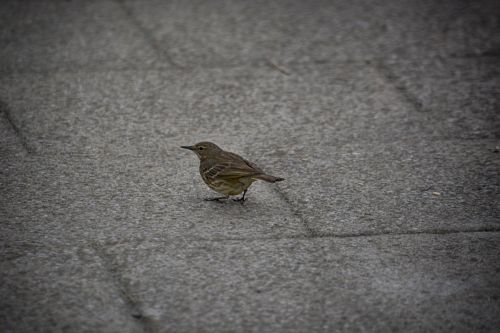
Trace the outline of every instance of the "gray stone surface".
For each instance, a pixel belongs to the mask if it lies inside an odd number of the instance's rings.
[[[157,332],[213,332],[230,331],[253,332],[302,332],[306,329],[320,332],[343,331],[365,331],[376,332],[399,331],[493,331],[500,323],[498,316],[500,291],[498,282],[499,262],[498,234],[473,233],[449,235],[385,236],[367,238],[323,239],[260,241],[193,242],[187,245],[177,242],[138,242],[117,244],[108,248],[114,267],[122,272],[125,285],[133,291],[132,296],[141,306],[142,314]]]
[[[494,57],[479,57],[475,58],[453,58],[425,60],[411,59],[389,62],[381,69],[381,73],[394,83],[409,104],[435,124],[433,127],[434,131],[440,130],[445,133],[445,137],[466,139],[499,138],[500,134],[499,130],[500,126],[498,114],[499,105],[498,88],[500,84],[500,71],[498,67],[498,59]],[[446,89],[453,86],[455,89]]]
[[[281,1],[61,1],[6,1],[0,2],[0,330],[4,332],[208,332],[237,331],[242,332],[419,331],[494,332],[499,330],[500,144],[499,90],[500,8],[498,1]],[[202,201],[214,195],[199,178],[197,157],[178,146],[209,139],[252,160],[269,173],[286,178],[286,182],[253,184],[245,204]]]
[[[78,242],[87,239],[110,242],[131,239],[185,239],[186,243],[193,239],[207,239],[306,236],[303,223],[291,213],[291,208],[266,184],[257,184],[249,194],[250,201],[246,204],[206,202],[202,198],[218,196],[203,184],[195,166],[194,156],[184,156],[185,152],[179,148],[170,155],[158,156],[154,159],[119,157],[104,160],[87,158],[70,159],[66,158],[26,158],[21,163],[16,160],[4,160],[3,165],[1,194],[3,198],[2,214],[6,219],[2,226],[12,239],[23,238],[36,239],[42,235],[50,235],[54,237],[63,232],[68,242]]]
[[[23,332],[40,331],[65,332],[84,331],[133,332],[140,331],[142,327],[129,315],[134,306],[129,303],[124,292],[118,285],[94,249],[75,246],[64,240],[64,233],[59,233],[59,239],[44,236],[36,240],[14,241],[10,238],[6,243],[3,234],[0,245],[2,253],[0,264],[0,292],[2,296],[0,300],[0,309],[1,327],[3,332]]]
[[[0,104],[0,134],[1,132],[0,141],[0,156],[8,156],[14,154],[21,154],[25,153],[23,146],[23,140],[20,136],[16,135],[16,129],[12,125],[9,113],[5,105]]]
[[[500,45],[500,39],[497,34],[500,6],[492,1],[414,1],[408,0],[379,4],[369,0],[349,1],[230,1],[191,1],[187,4],[183,1],[156,1],[149,1],[147,6],[135,1],[124,1],[125,6],[131,11],[178,65],[189,68],[204,65],[225,67],[229,64],[311,62],[397,58],[466,54],[474,55],[496,51]]]
[[[376,66],[364,64],[336,64],[288,66],[292,74],[288,76],[270,68],[258,68],[211,69],[188,71],[171,70],[138,72],[132,71],[93,73],[58,73],[51,75],[10,75],[0,78],[0,92],[10,107],[20,111],[12,114],[12,118],[27,135],[29,144],[37,151],[87,154],[92,153],[144,155],[148,151],[153,153],[208,138],[230,149],[240,150],[251,145],[257,145],[260,152],[268,146],[275,150],[290,146],[284,152],[306,144],[340,145],[353,142],[384,142],[461,137],[472,134],[465,132],[463,122],[447,120],[446,112],[418,112]],[[478,115],[472,110],[463,111],[467,125],[477,118],[484,124],[487,117],[493,117],[493,109],[489,104],[486,116]]]
[[[397,142],[384,144],[378,143],[347,144],[340,147],[329,147],[322,144],[298,147],[283,158],[275,158],[275,169],[285,169],[289,180],[279,186],[309,226],[319,234],[330,233],[338,235],[347,234],[368,234],[424,231],[435,232],[450,230],[475,230],[498,229],[500,221],[500,210],[498,174],[500,159],[497,149],[498,141],[485,140],[460,142],[452,140],[432,141]]]
[[[104,69],[142,68],[146,69],[152,66],[161,66],[161,61],[153,46],[146,42],[140,29],[133,24],[118,2],[105,0],[90,0],[76,6],[72,1],[25,1],[7,0],[2,2],[2,9],[0,13],[0,40],[2,44],[0,51],[0,72],[29,72],[74,71],[81,67],[98,71]]]

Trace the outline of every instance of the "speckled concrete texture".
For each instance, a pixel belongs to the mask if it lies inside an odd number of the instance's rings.
[[[107,248],[113,268],[122,272],[125,285],[133,291],[133,297],[138,300],[151,327],[160,332],[227,331],[269,332],[282,331],[290,332],[317,331],[404,331],[492,330],[500,324],[496,314],[500,309],[498,298],[500,287],[496,281],[500,265],[497,259],[499,237],[497,233],[474,233],[470,234],[364,237],[301,239],[284,239],[272,241],[255,240],[246,242],[228,240],[217,242],[193,242],[187,245],[176,242],[131,242],[115,244]],[[472,303],[477,312],[469,313]],[[455,322],[452,317],[461,318]]]
[[[0,20],[2,47],[0,51],[0,71],[5,72],[13,71],[30,73],[39,72],[45,73],[63,70],[76,71],[111,69],[142,68],[146,69],[156,64],[159,59],[154,47],[146,41],[141,30],[129,22],[130,18],[116,1],[101,1],[93,0],[78,4],[73,1],[25,1],[7,0],[2,2]]]
[[[495,1],[294,1],[197,1],[117,0],[93,1],[0,1],[0,332],[497,332],[500,328],[500,120],[499,111],[500,5]],[[210,140],[251,160],[271,174],[287,178],[276,185],[257,181],[249,190],[246,203],[203,201],[217,195],[200,180],[197,157],[179,146]]]
[[[131,332],[141,331],[141,324],[130,320],[130,313],[134,313],[135,309],[127,299],[126,293],[121,286],[117,285],[113,275],[93,247],[71,246],[71,242],[64,239],[65,233],[59,233],[57,239],[42,235],[36,240],[14,241],[10,238],[7,246],[2,246],[2,260],[0,264],[1,292],[0,311],[2,319],[2,332],[56,331],[86,331]]]

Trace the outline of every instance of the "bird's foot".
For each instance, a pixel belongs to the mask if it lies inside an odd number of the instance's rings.
[[[239,198],[237,198],[233,199],[233,201],[242,203],[242,204],[244,203],[246,199],[243,197]]]
[[[240,198],[233,199],[233,201],[237,202],[241,202],[239,203],[243,204],[245,200],[245,195],[247,192],[247,190],[244,190],[242,197]]]

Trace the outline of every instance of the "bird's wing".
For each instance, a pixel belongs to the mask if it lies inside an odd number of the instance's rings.
[[[201,173],[207,177],[213,179],[218,176],[218,175],[229,167],[226,163],[211,163],[201,167]]]
[[[217,161],[207,161],[207,163],[202,166],[201,172],[207,177],[212,179],[216,178],[227,179],[232,179],[257,175],[262,174],[262,170],[243,159],[237,155],[232,153],[224,154],[223,158],[218,158]]]
[[[253,163],[234,153],[228,152],[224,152],[224,153],[230,160],[236,164],[243,166],[243,168],[248,168],[256,172],[260,173],[264,173],[263,170]]]
[[[206,176],[213,178],[231,179],[245,177],[262,174],[262,172],[258,171],[246,166],[242,166],[241,164],[237,164],[230,162],[222,162],[211,167],[207,172]]]

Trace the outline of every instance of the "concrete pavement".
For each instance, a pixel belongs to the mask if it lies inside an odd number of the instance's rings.
[[[0,330],[7,332],[352,332],[423,331],[492,332],[500,329],[500,184],[499,49],[500,6],[495,1],[308,1],[22,1],[7,0],[0,3],[0,271]],[[196,157],[178,147],[208,139],[255,162],[269,173],[287,178],[279,184],[254,183],[245,204],[202,201],[213,194],[200,180]]]

